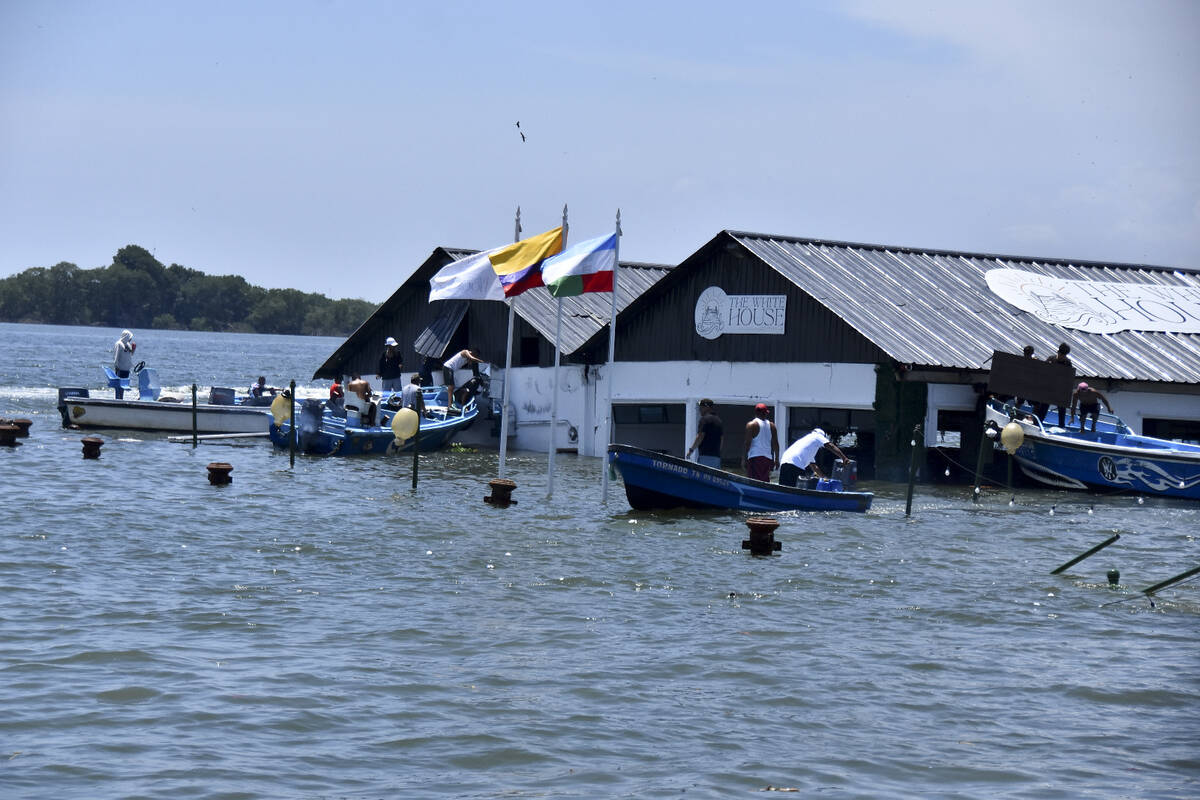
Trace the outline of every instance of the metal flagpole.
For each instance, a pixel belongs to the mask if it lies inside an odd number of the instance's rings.
[[[509,299],[508,327],[504,381],[502,395],[502,417],[501,421],[498,478],[504,478],[506,467],[506,459],[508,436],[508,415],[512,366],[512,356],[513,334],[516,297]],[[522,229],[520,221],[520,207],[518,206],[516,212],[514,227],[514,242],[519,242]]]
[[[602,500],[606,505],[607,499],[609,471],[608,456],[608,447],[612,444],[613,432],[613,388],[614,376],[616,308],[619,266],[619,244],[622,233],[620,221],[620,209],[616,214],[615,228],[616,238],[613,270],[612,303],[610,317],[610,330],[608,351],[607,390],[606,444],[602,460]]]
[[[562,316],[562,298],[557,298],[557,317],[556,324],[552,403],[549,437],[547,492],[547,498],[552,496],[556,446],[558,394],[560,355],[560,339]],[[562,237],[560,253],[567,248],[568,223],[568,206],[564,204],[562,219]]]

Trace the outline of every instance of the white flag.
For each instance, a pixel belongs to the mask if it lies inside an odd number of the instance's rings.
[[[495,251],[491,250],[463,258],[446,265],[431,278],[429,300],[462,299],[472,299],[505,301],[505,296],[502,286],[488,256]]]

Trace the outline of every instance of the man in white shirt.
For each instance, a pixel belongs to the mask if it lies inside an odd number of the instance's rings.
[[[819,479],[825,477],[817,465],[815,459],[817,454],[822,447],[829,449],[841,459],[843,464],[848,463],[849,459],[828,437],[822,429],[818,427],[794,442],[784,451],[780,459],[780,467],[778,481],[780,485],[796,486],[799,477],[810,468]]]

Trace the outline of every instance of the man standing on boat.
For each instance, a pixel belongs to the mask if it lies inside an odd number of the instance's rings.
[[[381,381],[383,392],[393,392],[402,390],[402,370],[403,366],[402,355],[397,342],[393,337],[387,337],[384,350],[379,359],[377,371]]]
[[[131,331],[123,330],[118,341],[115,343],[113,369],[118,379],[128,379],[133,365],[132,356],[136,349],[136,344],[133,340]],[[119,380],[115,388],[115,396],[118,400],[123,399],[123,387]]]
[[[825,477],[816,463],[816,454],[824,447],[840,458],[843,464],[849,464],[849,458],[828,437],[822,428],[817,427],[790,445],[783,453],[780,460],[778,484],[796,487],[799,476],[810,469],[819,478]]]
[[[479,364],[484,363],[474,349],[468,348],[460,351],[455,354],[443,364],[444,378],[447,388],[447,398],[448,410],[456,408],[454,395],[455,387],[455,371],[466,368],[468,364]]]
[[[755,406],[756,418],[747,423],[745,436],[743,465],[749,478],[769,483],[771,470],[779,466],[779,449],[778,438],[775,424],[768,419],[769,410],[766,404],[760,403]]]
[[[402,393],[402,407],[413,409],[419,414],[424,414],[426,410],[421,389],[422,379],[419,374],[415,373],[411,376],[410,383],[404,386]]]
[[[372,389],[369,383],[357,374],[352,374],[352,378],[345,386],[346,394],[344,400],[347,411],[348,425],[350,420],[350,411],[358,411],[361,427],[370,427],[374,424],[375,404],[371,402]]]
[[[721,465],[721,445],[723,434],[723,422],[715,412],[714,402],[708,398],[703,398],[699,404],[701,415],[698,426],[698,432],[685,457],[691,458],[693,451],[697,451],[697,462],[703,465],[719,469]]]
[[[1071,417],[1075,416],[1077,404],[1079,408],[1080,433],[1084,432],[1086,420],[1089,415],[1092,420],[1091,431],[1095,432],[1099,414],[1099,402],[1102,400],[1109,414],[1113,413],[1113,407],[1105,395],[1099,391],[1091,387],[1085,382],[1080,382],[1072,395],[1070,411]]]

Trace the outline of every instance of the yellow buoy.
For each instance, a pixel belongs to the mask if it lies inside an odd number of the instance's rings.
[[[1012,453],[1021,447],[1024,439],[1024,434],[1022,426],[1014,420],[1005,425],[1000,434],[1000,438],[1002,443],[1009,453]]]
[[[284,393],[280,393],[273,400],[270,407],[270,411],[273,417],[276,426],[280,426],[291,417],[291,404],[290,397]]]
[[[417,412],[410,408],[405,408],[397,411],[393,418],[391,425],[392,430],[396,439],[403,441],[411,438],[417,433],[419,424],[419,418]]]

